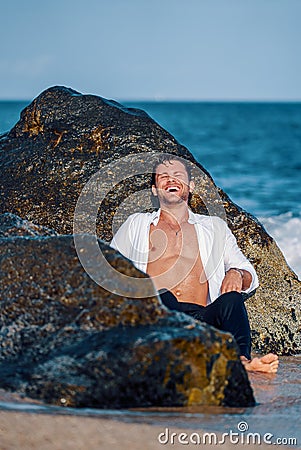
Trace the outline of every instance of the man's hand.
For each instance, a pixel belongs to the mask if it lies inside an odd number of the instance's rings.
[[[221,294],[228,293],[226,292],[236,291],[240,293],[242,291],[243,283],[243,278],[239,271],[232,269],[230,269],[226,274],[223,280],[221,287]]]
[[[221,295],[228,292],[235,291],[240,292],[249,288],[251,284],[252,280],[252,275],[247,271],[242,269],[238,270],[233,268],[234,269],[229,269],[224,278],[222,283],[221,290]]]

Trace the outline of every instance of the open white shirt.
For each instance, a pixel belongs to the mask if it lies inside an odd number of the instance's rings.
[[[200,255],[208,282],[209,288],[208,303],[213,302],[221,294],[220,290],[222,282],[226,272],[231,268],[238,268],[248,271],[252,276],[252,281],[250,287],[244,292],[249,293],[258,287],[258,278],[254,268],[239,248],[235,238],[225,222],[221,218],[196,214],[189,209],[189,216],[188,223],[194,224],[198,240]],[[132,261],[135,266],[142,271],[146,272],[148,260],[149,248],[149,233],[151,224],[157,226],[160,216],[160,209],[151,213],[136,213],[131,215],[121,226],[111,241],[111,247],[117,250],[123,255]]]

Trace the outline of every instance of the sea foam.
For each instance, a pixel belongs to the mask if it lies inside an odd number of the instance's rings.
[[[263,224],[267,231],[273,238],[283,253],[289,266],[298,276],[301,280],[301,217],[293,217],[293,213],[289,212],[287,213],[266,218],[259,218],[260,222]]]

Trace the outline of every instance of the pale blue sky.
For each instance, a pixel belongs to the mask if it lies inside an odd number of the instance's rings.
[[[0,52],[0,99],[31,99],[48,87],[54,85],[65,85],[85,93],[90,93],[120,100],[132,99],[167,100],[301,100],[301,0],[55,0],[49,1],[35,0],[1,0]]]

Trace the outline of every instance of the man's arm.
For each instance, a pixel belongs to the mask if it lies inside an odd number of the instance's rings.
[[[130,259],[131,255],[131,247],[130,228],[132,219],[131,215],[120,227],[114,236],[110,244],[110,247],[114,248],[114,249],[119,251],[122,255]]]
[[[251,273],[246,270],[241,269],[231,268],[226,273],[222,283],[221,290],[221,294],[233,291],[241,292],[242,291],[246,291],[250,286],[252,282],[252,277]]]
[[[242,291],[249,293],[258,287],[258,278],[255,269],[242,252],[238,246],[236,239],[226,224],[225,261],[224,259],[225,267],[225,275],[221,287],[221,294],[228,292],[233,291],[241,292]]]
[[[135,213],[130,216],[127,219],[121,226],[113,238],[110,244],[111,247],[119,251],[122,255],[131,260],[136,267],[141,271],[146,272],[148,253],[148,247],[149,243],[148,236],[148,222],[149,220],[147,215],[143,213]]]

